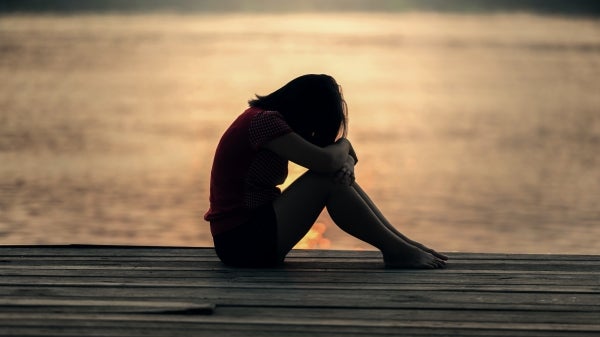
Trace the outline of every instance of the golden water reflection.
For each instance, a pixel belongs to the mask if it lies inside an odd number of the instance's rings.
[[[600,173],[597,153],[600,147],[600,23],[596,20],[524,15],[447,15],[407,14],[161,15],[3,16],[0,20],[0,244],[97,243],[102,244],[211,245],[210,233],[201,216],[207,207],[208,174],[217,139],[254,93],[266,93],[302,73],[330,73],[342,84],[350,109],[350,136],[361,159],[356,171],[358,180],[394,224],[411,237],[444,251],[600,253]],[[368,250],[368,246],[342,233],[324,213],[303,246]]]

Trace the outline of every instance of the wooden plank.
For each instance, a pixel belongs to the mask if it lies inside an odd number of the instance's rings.
[[[560,283],[566,284],[579,281],[594,286],[599,284],[598,273],[550,272],[529,271],[529,272],[484,270],[480,271],[455,271],[451,270],[433,271],[429,273],[413,272],[385,272],[381,270],[366,272],[362,270],[334,270],[312,269],[299,271],[281,270],[244,270],[234,271],[221,269],[205,268],[176,269],[143,267],[134,268],[118,267],[99,267],[91,269],[62,266],[54,266],[43,268],[32,268],[10,267],[0,268],[2,275],[26,276],[47,271],[51,275],[55,273],[78,276],[90,274],[103,274],[107,276],[117,275],[125,277],[130,275],[134,276],[149,277],[183,277],[225,280],[289,281],[293,275],[295,282],[317,282],[321,280],[335,282],[391,283],[402,283],[407,280],[411,282],[416,279],[426,282],[439,283],[439,279],[445,282],[468,283],[472,279],[476,282],[480,279],[486,281],[503,283],[521,279],[531,284],[536,284],[535,277],[543,284],[556,279]]]
[[[119,268],[143,268],[155,270],[219,270],[226,271],[231,269],[224,266],[219,261],[193,261],[189,262],[175,261],[144,261],[138,260],[122,261],[106,259],[91,262],[87,261],[71,260],[45,261],[41,260],[35,261],[0,261],[0,268],[17,268],[22,267],[33,268],[42,267],[47,268],[52,267],[88,270],[93,269],[100,269],[108,267]],[[536,272],[540,274],[596,274],[600,273],[600,264],[585,262],[562,264],[534,265],[525,265],[504,263],[476,264],[461,264],[450,262],[444,272],[462,273],[476,271],[482,273],[519,273],[523,272],[530,273]],[[322,271],[345,270],[359,271],[367,273],[384,269],[381,261],[375,262],[360,262],[332,263],[316,262],[296,263],[288,262],[282,269],[301,269],[305,271]],[[403,270],[388,270],[387,272],[403,273]],[[442,271],[422,271],[420,272],[438,273]]]
[[[138,287],[143,288],[147,287],[166,288],[219,288],[223,289],[236,288],[243,288],[251,290],[263,288],[274,289],[307,290],[387,290],[392,289],[396,291],[451,291],[458,292],[473,291],[529,293],[565,293],[582,295],[587,294],[597,294],[600,290],[600,286],[588,286],[579,284],[573,285],[547,285],[541,289],[539,285],[513,284],[492,284],[484,282],[480,284],[469,283],[455,284],[424,283],[415,278],[412,282],[396,283],[340,282],[336,283],[314,280],[308,283],[295,282],[291,285],[282,281],[257,282],[249,281],[242,282],[230,281],[222,279],[212,280],[188,278],[168,278],[148,277],[144,278],[97,276],[46,276],[42,275],[26,276],[20,276],[4,275],[0,281],[0,286],[9,286],[17,284],[26,284],[30,286],[60,286],[87,287],[126,286],[130,288]]]
[[[112,256],[93,256],[37,255],[16,256],[6,256],[0,257],[0,264],[42,265],[46,263],[89,263],[124,262],[131,262],[135,263],[146,262],[154,263],[161,262],[193,263],[202,262],[219,262],[216,256],[122,256],[118,255]],[[450,254],[450,266],[456,267],[483,268],[507,267],[514,268],[522,267],[525,268],[543,268],[547,269],[558,268],[562,269],[571,267],[582,268],[588,267],[593,268],[598,266],[598,261],[590,260],[553,260],[543,261],[524,259],[519,260],[481,259],[459,259],[453,258]],[[354,264],[371,264],[371,268],[375,267],[379,268],[382,261],[381,257],[369,258],[350,258],[346,259],[340,258],[332,258],[326,259],[302,257],[288,257],[284,266],[288,268],[300,268],[307,265],[326,265],[330,267],[334,267],[339,264],[347,265]]]
[[[453,259],[476,260],[525,260],[546,261],[550,260],[567,261],[575,261],[579,260],[586,261],[600,261],[600,255],[565,254],[532,254],[498,253],[476,253],[454,252],[444,252]],[[379,252],[374,250],[353,251],[349,250],[293,250],[289,257],[326,258],[338,257],[341,258],[348,258],[361,257],[377,258],[381,256]]]
[[[314,318],[290,317],[250,316],[239,317],[219,315],[146,315],[137,314],[70,313],[5,313],[0,321],[7,325],[19,319],[26,319],[30,322],[46,320],[53,322],[59,320],[88,321],[102,322],[104,321],[137,323],[138,325],[161,322],[168,323],[209,323],[242,324],[252,324],[288,326],[335,326],[342,327],[346,326],[357,327],[389,327],[398,328],[402,327],[437,328],[450,329],[454,328],[475,329],[517,330],[554,331],[567,331],[600,332],[600,324],[579,324],[518,322],[460,321],[446,320],[442,321],[424,320],[388,320],[358,319],[350,320],[345,318],[337,319],[315,320]]]
[[[109,254],[110,250],[106,248],[102,248],[103,255],[98,254],[94,255],[82,254],[77,256],[65,254],[44,255],[28,254],[23,254],[22,249],[18,254],[0,257],[0,266],[20,265],[25,266],[92,266],[124,266],[165,268],[163,267],[184,268],[207,263],[213,268],[222,268],[223,266],[213,253],[208,253],[212,249],[195,249],[203,253],[197,256],[191,255],[177,255],[161,254],[167,249],[160,249],[148,250],[149,254],[145,255],[124,255],[114,251]],[[450,254],[451,259],[448,268],[454,270],[495,270],[554,271],[593,272],[600,271],[600,264],[594,259],[581,256],[581,259],[550,259],[541,261],[532,258],[526,259],[459,259]],[[298,252],[290,255],[284,268],[293,269],[380,269],[382,265],[381,258],[376,254],[369,254],[370,257],[355,258],[323,257],[302,257],[303,252]],[[124,248],[123,252],[132,251]],[[56,250],[63,250],[66,248],[56,248]],[[92,249],[89,253],[99,249]],[[73,249],[78,251],[82,249]]]
[[[114,322],[103,322],[93,321],[94,326],[69,319],[67,320],[55,320],[56,325],[48,326],[38,326],[36,321],[17,322],[25,325],[4,327],[7,336],[108,336],[115,337],[180,336],[184,337],[195,336],[221,336],[234,337],[261,336],[265,337],[274,336],[298,337],[309,336],[345,337],[364,336],[396,336],[400,335],[413,336],[438,336],[469,337],[477,336],[486,337],[504,337],[508,336],[523,337],[539,336],[550,337],[569,337],[573,336],[588,337],[597,337],[597,332],[574,331],[539,331],[496,329],[477,329],[438,327],[366,327],[309,325],[295,326],[254,324],[203,323],[199,324],[180,322],[173,323],[149,322],[139,325],[121,324]],[[31,322],[34,326],[29,326],[26,322]]]
[[[152,249],[148,248],[143,248],[139,250],[125,249],[112,250],[105,248],[84,250],[86,249],[50,248],[41,250],[33,248],[31,250],[25,249],[17,249],[0,247],[0,260],[6,262],[13,258],[23,261],[39,259],[48,260],[62,260],[104,261],[113,259],[127,261],[145,260],[164,261],[218,261],[213,248],[185,249],[177,249],[173,251],[163,248]],[[448,253],[451,262],[458,265],[465,264],[477,264],[486,266],[496,264],[527,265],[541,265],[545,266],[556,265],[565,266],[574,263],[578,265],[596,265],[600,260],[600,256],[570,255],[517,255],[513,256],[501,254],[466,254]],[[302,250],[296,250],[288,255],[287,261],[294,263],[326,263],[330,264],[356,262],[370,263],[381,261],[381,255],[377,252],[366,252],[360,255],[356,255],[363,252],[349,252],[347,256],[323,253],[310,255]]]
[[[92,300],[79,298],[69,300],[61,299],[19,298],[5,297],[0,299],[0,311],[5,313],[15,311],[21,312],[50,311],[54,313],[58,311],[87,312],[137,313],[158,314],[180,314],[209,315],[213,313],[215,308],[215,304],[207,303],[177,302],[169,301],[144,301],[104,300],[96,299]]]
[[[408,321],[462,322],[471,322],[520,323],[580,324],[585,325],[597,325],[598,313],[588,312],[572,312],[568,311],[562,312],[515,311],[498,311],[492,310],[478,311],[464,310],[457,308],[450,310],[397,309],[378,309],[374,308],[368,309],[346,308],[311,308],[307,310],[294,307],[278,307],[276,311],[270,308],[254,307],[250,310],[246,307],[222,306],[219,310],[219,314],[230,317],[243,318],[247,316],[268,316],[273,319],[285,318],[324,319],[348,320],[350,325],[354,320]]]
[[[61,314],[28,314],[12,317],[11,313],[5,318],[0,319],[3,326],[20,326],[26,324],[60,328],[70,325],[88,326],[92,324],[100,326],[104,323],[109,323],[113,326],[121,324],[136,327],[168,325],[176,323],[181,324],[187,323],[191,330],[202,328],[206,323],[218,324],[254,326],[254,330],[263,326],[274,326],[288,330],[299,329],[310,330],[305,327],[338,328],[364,332],[373,329],[385,329],[389,331],[408,328],[428,329],[437,329],[446,331],[459,330],[490,330],[503,331],[508,335],[512,335],[512,332],[521,331],[534,332],[540,335],[551,332],[600,333],[600,325],[596,324],[524,323],[496,322],[468,322],[420,320],[358,320],[336,319],[318,320],[293,317],[288,319],[280,318],[274,319],[268,316],[254,317],[227,317],[216,315],[212,316],[170,315],[137,315],[93,314]],[[26,320],[26,323],[18,320]]]
[[[99,245],[85,245],[47,246],[5,245],[0,247],[0,257],[9,256],[71,256],[112,257],[124,255],[130,257],[144,256],[151,257],[198,257],[202,256],[216,258],[213,247],[171,247],[149,246],[121,246]],[[546,261],[600,261],[600,255],[580,255],[570,254],[566,255],[548,254],[515,254],[493,253],[461,253],[451,252],[447,254],[454,260],[498,260],[511,261],[526,260],[539,262]],[[344,261],[355,258],[364,260],[369,259],[380,260],[381,254],[377,251],[372,250],[362,251],[338,250],[294,250],[288,255],[290,259],[303,258],[323,260],[340,258]]]
[[[213,278],[217,279],[231,276],[237,279],[284,279],[291,275],[295,277],[294,281],[307,281],[314,280],[316,275],[320,279],[344,282],[355,279],[365,282],[394,282],[401,282],[406,278],[430,279],[434,281],[441,277],[450,280],[453,276],[459,281],[464,280],[458,276],[470,277],[475,276],[489,279],[491,281],[495,279],[506,281],[523,278],[536,277],[544,278],[543,275],[552,275],[566,280],[582,278],[600,284],[600,274],[595,272],[559,272],[517,271],[491,270],[461,270],[449,269],[424,272],[411,271],[407,272],[381,269],[372,269],[367,273],[361,269],[319,269],[315,268],[297,269],[231,269],[223,267],[208,268],[205,263],[188,268],[148,267],[128,268],[124,266],[78,266],[66,265],[46,266],[0,265],[0,274],[5,275],[31,275],[66,276],[70,275],[111,276],[119,275],[124,277],[129,276],[135,277],[152,276],[168,278],[186,277],[207,278]],[[318,274],[312,273],[318,270]]]
[[[488,310],[475,312],[470,310],[455,309],[437,310],[417,309],[337,308],[267,307],[220,306],[215,311],[215,306],[193,303],[116,301],[105,301],[73,300],[53,301],[34,299],[30,301],[22,300],[23,304],[1,307],[2,317],[19,319],[25,316],[35,319],[58,319],[75,314],[106,313],[119,314],[124,316],[146,314],[169,315],[186,315],[190,316],[210,314],[217,314],[221,317],[230,317],[232,322],[264,317],[268,317],[273,320],[286,319],[325,320],[347,320],[349,326],[355,321],[361,321],[365,324],[370,321],[417,321],[454,322],[535,323],[592,325],[597,327],[598,313],[584,312],[560,311],[555,312]],[[189,306],[199,309],[187,310]],[[179,320],[176,316],[173,320]]]
[[[452,309],[458,307],[473,310],[519,310],[600,312],[600,293],[583,295],[559,293],[528,293],[471,291],[467,292],[443,291],[369,290],[362,291],[350,290],[318,290],[270,289],[229,288],[225,289],[215,288],[183,288],[129,287],[125,285],[110,285],[106,286],[4,287],[1,291],[9,296],[62,298],[69,299],[78,297],[95,298],[110,298],[117,300],[183,301],[192,301],[213,303],[219,305],[263,306],[322,307],[373,308],[404,309],[409,308],[432,309]]]
[[[0,335],[23,336],[190,336],[387,336],[401,333],[413,336],[596,336],[600,334],[600,256],[476,254],[451,253],[450,267],[442,271],[383,270],[379,252],[317,251],[293,251],[283,268],[263,269],[239,269],[226,267],[219,262],[211,248],[190,248],[99,246],[11,246],[0,249]]]
[[[599,273],[579,274],[569,274],[510,273],[473,272],[456,274],[451,270],[445,270],[441,272],[423,273],[411,272],[399,274],[385,270],[377,270],[366,273],[355,270],[322,270],[317,273],[310,273],[303,270],[273,269],[253,270],[241,269],[235,270],[223,269],[215,270],[211,269],[205,270],[201,268],[185,270],[171,270],[167,268],[119,268],[104,267],[97,269],[81,269],[62,266],[30,268],[23,266],[1,266],[0,275],[6,276],[41,277],[47,276],[64,277],[85,277],[96,278],[101,281],[116,277],[120,278],[125,282],[128,278],[144,280],[149,279],[163,280],[168,282],[180,279],[189,280],[196,282],[215,282],[221,284],[237,283],[286,284],[292,280],[297,284],[315,284],[319,283],[342,284],[369,284],[392,285],[410,284],[453,285],[471,285],[478,286],[493,285],[572,286],[580,286],[597,288],[600,284],[600,277]]]

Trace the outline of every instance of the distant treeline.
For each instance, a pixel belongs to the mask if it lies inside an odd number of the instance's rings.
[[[28,12],[55,13],[110,12],[177,12],[181,13],[194,12],[301,12],[314,11],[318,12],[359,11],[387,12],[408,11],[427,11],[469,13],[498,12],[528,12],[567,15],[600,16],[600,0],[299,0],[293,1],[279,0],[125,0],[0,0],[0,13]]]

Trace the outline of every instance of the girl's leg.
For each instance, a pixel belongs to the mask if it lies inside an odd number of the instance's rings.
[[[281,257],[285,256],[310,228],[324,207],[327,207],[329,213],[334,221],[341,229],[381,250],[386,264],[391,267],[408,268],[438,268],[444,266],[444,262],[430,254],[408,243],[389,229],[377,216],[357,191],[351,186],[334,183],[330,177],[309,171],[302,176],[283,192],[282,196],[273,203],[279,226],[278,230],[279,244]]]
[[[330,183],[321,176],[308,171],[295,180],[291,185],[284,190],[280,197],[275,200],[273,204],[274,210],[277,218],[278,228],[278,246],[279,256],[283,258],[306,234],[310,229],[317,219],[319,215],[325,207],[330,191]]]
[[[429,253],[440,259],[444,260],[448,260],[448,257],[420,243],[410,239],[396,229],[385,217],[370,198],[366,192],[355,182],[352,186],[360,195],[364,201],[368,204],[371,209],[385,226],[387,227],[398,236],[408,243]]]

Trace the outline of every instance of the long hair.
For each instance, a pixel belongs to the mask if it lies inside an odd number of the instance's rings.
[[[256,99],[252,99],[248,102],[251,107],[256,107],[267,110],[272,110],[280,112],[288,124],[293,130],[305,139],[318,146],[324,146],[332,144],[338,136],[347,136],[347,108],[340,87],[332,76],[321,74],[307,74],[294,79],[279,89],[265,96],[256,95]]]

